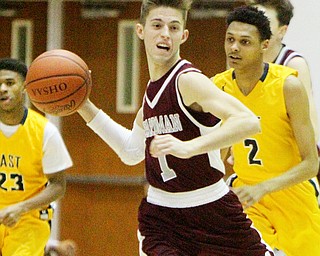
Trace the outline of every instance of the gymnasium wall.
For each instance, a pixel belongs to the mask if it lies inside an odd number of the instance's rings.
[[[16,20],[22,20],[27,19],[27,20],[31,19],[33,23],[34,36],[33,39],[33,56],[37,56],[46,50],[46,44],[47,22],[47,2],[16,2],[14,3],[8,3],[8,10],[16,10],[16,15],[12,17],[3,15],[0,15],[0,40],[1,44],[0,51],[0,57],[6,57],[10,56],[11,52],[11,36],[12,22]],[[0,7],[7,6],[6,1],[0,0]]]

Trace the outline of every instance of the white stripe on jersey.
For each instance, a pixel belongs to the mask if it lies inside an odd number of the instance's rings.
[[[167,86],[169,82],[170,82],[172,78],[182,66],[191,62],[185,61],[187,60],[182,60],[172,71],[165,81],[156,95],[152,101],[151,102],[147,95],[148,94],[145,94],[145,98],[147,103],[148,103],[149,107],[153,109],[158,102],[161,95]],[[150,80],[147,86],[148,87],[150,83]]]
[[[149,185],[147,196],[147,202],[156,205],[172,208],[185,208],[194,207],[217,201],[229,192],[229,188],[223,179],[220,179],[219,181],[209,186],[190,191],[184,192],[168,192],[154,187]]]
[[[286,46],[284,46],[281,50],[279,54],[274,63],[276,64],[280,64],[286,66],[287,66],[288,62],[295,57],[300,56],[298,57],[302,57],[302,55],[290,48]],[[293,52],[289,54],[286,58],[282,64],[281,61],[286,54],[289,50],[293,51]]]
[[[182,101],[178,88],[178,84],[177,82],[180,75],[184,73],[192,71],[197,72],[199,72],[199,70],[193,68],[189,68],[189,69],[184,70],[179,74],[177,75],[175,84],[176,94],[178,102],[180,108],[192,123],[199,128],[201,135],[204,135],[210,133],[219,128],[222,122],[216,124],[215,126],[211,127],[205,126],[198,122],[189,112],[185,107]],[[223,162],[221,159],[220,150],[212,150],[207,153],[210,162],[210,166],[220,171],[224,174],[225,174],[225,167]]]

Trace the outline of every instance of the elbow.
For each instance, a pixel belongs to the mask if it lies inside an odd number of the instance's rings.
[[[319,162],[318,157],[314,158],[313,158],[309,165],[310,175],[311,177],[309,178],[312,178],[316,176],[317,176],[317,175],[319,171]]]
[[[65,197],[64,196],[66,192],[66,185],[64,185],[61,190],[61,197]]]
[[[123,163],[127,165],[132,166],[136,165],[143,161],[145,156],[144,155],[144,151],[132,152],[128,152],[122,151],[122,154],[120,154],[120,158]]]
[[[64,197],[64,196],[66,192],[66,181],[64,181],[64,182],[60,184],[57,190],[57,196],[58,198],[56,199],[59,199],[63,197]]]
[[[313,178],[317,176],[319,171],[319,161],[318,157],[316,153],[313,154],[302,159],[302,164],[304,161],[305,166],[304,171],[305,169],[305,180]]]
[[[133,166],[139,164],[142,160],[127,159],[125,159],[121,158],[121,161],[125,164],[129,166]]]
[[[257,117],[255,117],[254,122],[255,129],[255,133],[260,133],[261,132],[261,128],[260,121]]]
[[[261,128],[260,121],[258,118],[259,117],[254,116],[250,116],[246,122],[246,126],[248,130],[249,135],[253,135],[261,132]]]
[[[56,200],[61,198],[64,197],[64,196],[66,192],[66,178],[64,172],[63,173],[63,177],[60,181],[56,183],[56,193],[55,193],[57,197],[57,199]]]
[[[61,198],[65,195],[66,191],[66,177],[64,169],[63,171],[60,171],[54,174],[51,174],[49,178],[48,179],[48,184],[46,188],[50,190],[52,195],[54,196],[53,201],[54,201]]]

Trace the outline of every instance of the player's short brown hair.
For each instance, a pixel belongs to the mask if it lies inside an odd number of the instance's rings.
[[[171,7],[182,11],[183,13],[184,24],[186,27],[186,24],[188,12],[190,10],[192,3],[193,0],[144,0],[142,1],[140,19],[140,23],[144,25],[146,21],[146,18],[149,13],[153,8],[162,6],[167,7]]]
[[[294,8],[290,0],[246,0],[246,4],[249,5],[261,5],[267,8],[269,8],[274,9],[277,13],[277,17],[280,26],[286,25],[290,25],[289,24],[294,14],[294,12],[293,14]]]

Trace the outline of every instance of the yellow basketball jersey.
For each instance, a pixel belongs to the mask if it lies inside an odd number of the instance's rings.
[[[0,130],[0,209],[12,204],[25,200],[40,192],[45,186],[48,180],[44,174],[42,168],[43,146],[44,132],[46,124],[48,120],[38,113],[30,109],[29,110],[25,121],[12,136],[6,137]]]
[[[212,79],[219,88],[238,99],[259,117],[261,124],[261,133],[257,134],[238,143],[233,146],[234,162],[234,170],[242,181],[248,184],[254,184],[263,180],[276,176],[286,171],[301,161],[301,159],[287,113],[286,108],[283,89],[285,79],[290,75],[298,76],[296,71],[287,67],[270,63],[266,64],[264,74],[251,92],[245,96],[240,90],[235,79],[235,74],[233,68],[217,75]]]

